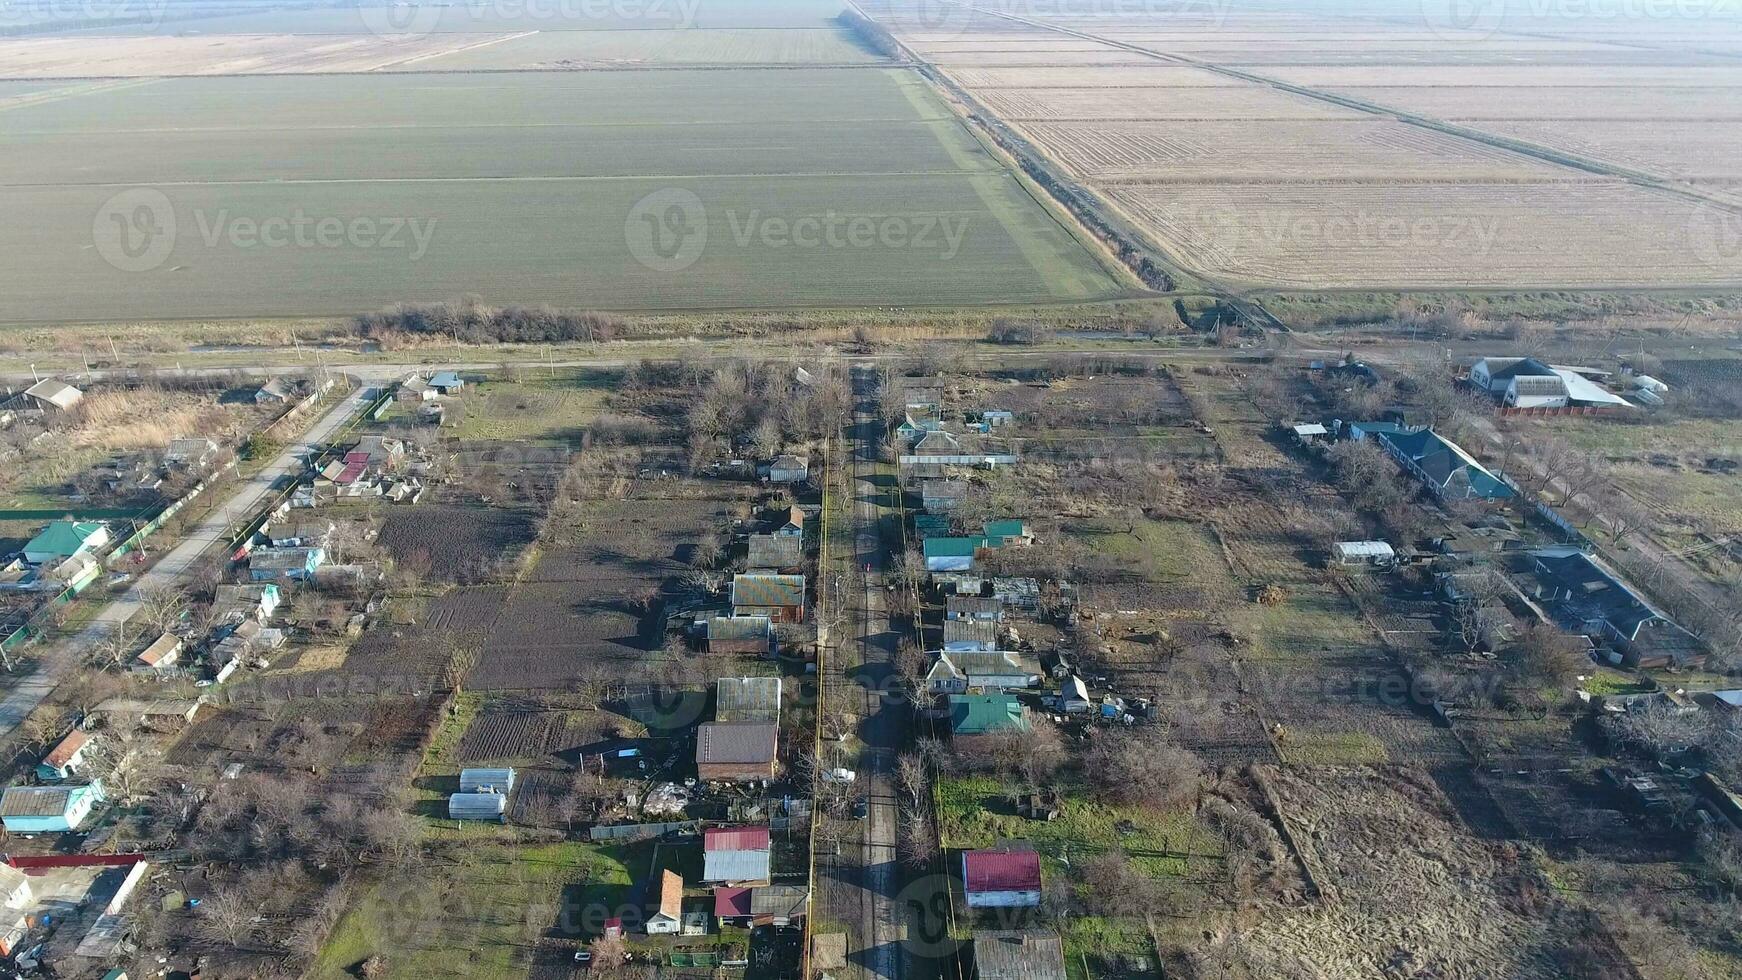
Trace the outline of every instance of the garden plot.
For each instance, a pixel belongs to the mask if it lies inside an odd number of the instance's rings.
[[[1431,780],[1415,770],[1354,768],[1278,774],[1273,782],[1285,816],[1319,868],[1328,900],[1294,909],[1276,908],[1227,939],[1221,953],[1280,975],[1295,970],[1340,977],[1415,975],[1467,978],[1503,976],[1546,980],[1567,975],[1559,959],[1577,946],[1597,946],[1548,881],[1511,846],[1473,838]]]
[[[428,503],[412,507],[396,508],[389,513],[380,533],[380,543],[393,557],[396,564],[432,581],[475,582],[490,579],[498,565],[532,541],[535,531],[533,515],[523,511],[481,506],[459,506]]]
[[[574,533],[576,543],[542,549],[538,562],[514,587],[484,647],[470,683],[478,689],[559,689],[623,662],[645,663],[663,643],[665,628],[665,596],[675,591],[676,579],[687,570],[687,552],[713,521],[721,505],[708,500],[608,500],[586,511]]]

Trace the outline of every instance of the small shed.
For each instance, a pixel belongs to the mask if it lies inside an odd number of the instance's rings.
[[[972,935],[976,980],[1066,980],[1067,976],[1062,941],[1057,933],[1033,929],[1016,931],[977,931]]]
[[[779,677],[727,677],[716,680],[716,720],[720,722],[753,722],[779,724],[783,680]]]
[[[962,480],[928,479],[921,482],[921,493],[922,505],[926,511],[936,513],[946,513],[958,507],[968,494],[969,486],[967,482]]]
[[[961,857],[967,906],[971,908],[1036,908],[1041,902],[1042,879],[1039,856],[1035,851],[1002,848],[965,851]]]
[[[682,904],[685,880],[677,872],[667,869],[660,873],[656,895],[657,901],[651,909],[645,924],[645,931],[650,935],[666,935],[679,933],[682,927]]]
[[[9,910],[17,910],[25,908],[32,901],[33,893],[26,874],[9,864],[0,863],[0,905]]]
[[[463,390],[465,383],[459,374],[453,371],[440,371],[430,378],[428,385],[443,395],[456,395]]]
[[[706,629],[708,651],[712,653],[770,656],[775,652],[775,638],[771,620],[766,616],[714,616],[707,621]]]
[[[1397,559],[1394,549],[1385,541],[1345,541],[1336,543],[1333,549],[1333,560],[1337,565],[1347,567],[1366,567],[1387,568],[1396,564]]]
[[[502,794],[490,792],[463,792],[449,795],[448,814],[450,819],[506,822],[507,797]]]
[[[66,411],[77,405],[83,398],[83,392],[68,384],[52,379],[45,379],[35,383],[23,392],[23,399],[32,407],[44,410]]]
[[[1314,445],[1328,441],[1330,434],[1324,425],[1317,423],[1307,423],[1294,425],[1291,429],[1295,441],[1304,446]]]
[[[493,793],[505,795],[512,791],[515,780],[515,770],[511,768],[468,768],[462,770],[459,776],[459,788],[461,793]]]
[[[86,756],[96,743],[84,729],[74,729],[46,754],[36,767],[38,778],[45,782],[62,782],[82,772],[85,768]]]
[[[143,673],[162,673],[167,671],[178,663],[184,644],[180,637],[172,633],[165,632],[135,657],[134,670]]]
[[[802,539],[806,520],[804,512],[799,506],[793,505],[785,511],[783,523],[773,533],[778,536]]]

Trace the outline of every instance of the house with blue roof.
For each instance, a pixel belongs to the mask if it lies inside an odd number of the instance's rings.
[[[1485,467],[1461,447],[1427,427],[1414,429],[1382,423],[1355,423],[1350,426],[1352,437],[1362,441],[1371,437],[1409,473],[1424,484],[1435,496],[1443,500],[1501,500],[1513,498],[1517,493],[1505,480]]]

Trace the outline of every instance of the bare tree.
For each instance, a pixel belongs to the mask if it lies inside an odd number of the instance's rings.
[[[241,947],[253,934],[256,906],[241,890],[232,886],[225,886],[217,889],[201,903],[200,931],[209,940],[234,947]]]
[[[1157,729],[1128,732],[1104,732],[1097,735],[1084,760],[1084,767],[1102,798],[1117,803],[1140,804],[1167,808],[1181,806],[1196,798],[1200,788],[1203,763],[1198,757],[1167,740]]]
[[[159,632],[167,632],[180,622],[187,609],[187,598],[185,590],[171,586],[161,586],[144,591],[141,597],[138,615],[142,617],[143,621]]]
[[[1518,670],[1527,676],[1543,681],[1561,685],[1568,684],[1577,673],[1590,668],[1590,662],[1578,640],[1551,624],[1545,623],[1533,623],[1524,630],[1514,645]]]

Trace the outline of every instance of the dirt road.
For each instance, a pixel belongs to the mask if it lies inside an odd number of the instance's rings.
[[[862,948],[849,957],[865,977],[896,978],[906,975],[904,942],[908,912],[898,897],[901,885],[896,846],[898,816],[893,775],[895,758],[908,737],[908,707],[904,699],[881,696],[880,692],[889,689],[898,632],[886,609],[883,582],[888,556],[882,529],[887,488],[880,485],[878,469],[877,375],[872,367],[856,368],[852,380],[856,401],[850,454],[854,561],[865,576],[850,630],[861,681],[867,686],[860,735],[863,747],[858,769],[859,787],[869,807],[864,827],[859,881]]]
[[[182,585],[199,561],[215,548],[226,543],[229,530],[258,510],[280,480],[300,470],[304,457],[364,407],[369,389],[361,386],[311,426],[300,440],[286,448],[270,463],[248,479],[135,582],[123,595],[109,603],[82,631],[45,651],[30,674],[20,680],[0,702],[0,740],[5,740],[52,691],[85,654],[138,613],[145,597],[157,589]]]

